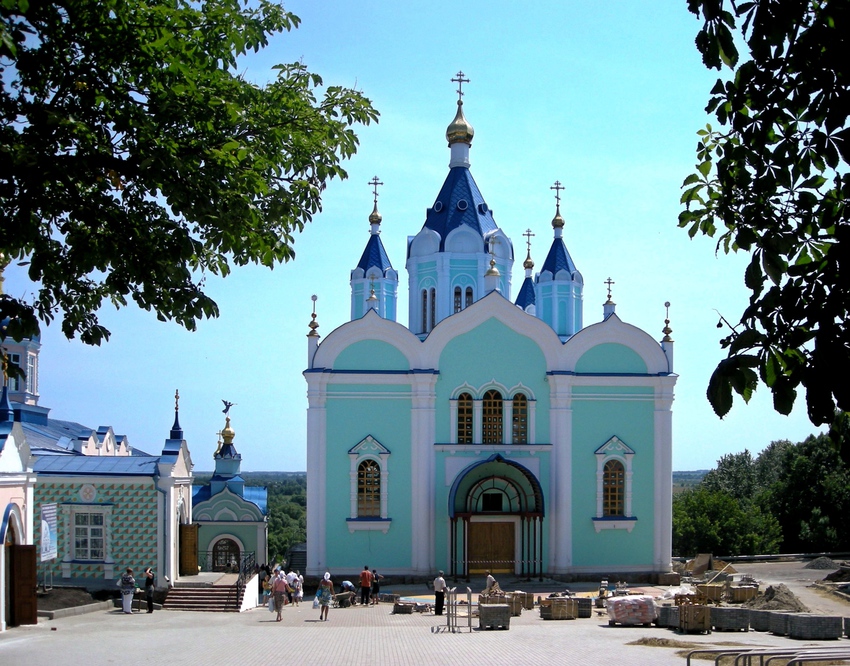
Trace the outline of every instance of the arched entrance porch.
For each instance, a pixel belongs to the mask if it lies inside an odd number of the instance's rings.
[[[450,575],[468,577],[472,573],[482,573],[486,570],[508,572],[523,576],[542,576],[544,499],[540,483],[533,473],[519,463],[495,454],[489,458],[470,465],[456,477],[449,494],[450,542],[451,554]]]

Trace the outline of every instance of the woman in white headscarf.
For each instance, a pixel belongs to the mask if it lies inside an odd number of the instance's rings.
[[[323,579],[320,583],[317,595],[319,599],[320,611],[320,621],[327,621],[330,603],[335,593],[330,573],[326,572],[323,577]]]

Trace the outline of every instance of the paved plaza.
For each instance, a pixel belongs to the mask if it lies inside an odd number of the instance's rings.
[[[545,664],[680,665],[686,663],[678,648],[629,645],[643,638],[666,639],[711,647],[723,644],[774,647],[813,645],[850,646],[850,640],[800,642],[759,632],[713,633],[709,635],[680,635],[666,628],[610,627],[605,616],[569,621],[542,621],[536,609],[511,619],[510,630],[480,631],[474,618],[472,632],[447,633],[446,618],[431,614],[393,615],[391,604],[330,610],[328,622],[318,622],[318,613],[308,602],[299,607],[286,606],[281,623],[274,622],[275,615],[262,608],[240,614],[221,614],[163,611],[125,615],[113,609],[49,621],[43,620],[36,626],[15,628],[0,635],[0,663],[4,666],[35,666],[121,664],[255,664],[264,666],[277,663],[361,665],[452,664]],[[820,610],[850,614],[850,605],[825,599]],[[428,594],[422,586],[408,586],[391,590],[409,596]],[[795,567],[784,572],[785,580],[806,587]],[[805,575],[822,577],[823,572],[811,572]]]

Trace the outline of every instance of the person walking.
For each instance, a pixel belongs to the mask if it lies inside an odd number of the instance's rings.
[[[121,590],[122,598],[122,609],[124,614],[132,614],[132,603],[136,588],[136,583],[134,578],[132,569],[128,567],[125,572],[121,577],[118,583]]]
[[[287,598],[287,584],[286,579],[282,571],[278,570],[276,573],[272,586],[272,591],[274,598],[275,611],[277,612],[276,621],[280,622],[282,619],[282,610]]]
[[[435,615],[442,615],[444,606],[445,594],[447,588],[445,579],[444,578],[444,572],[441,570],[438,575],[434,580],[435,604]]]
[[[147,605],[147,613],[153,613],[154,610],[153,605],[153,599],[155,584],[155,576],[150,566],[145,569],[145,597]]]
[[[326,572],[323,577],[323,579],[320,583],[317,594],[317,598],[319,602],[320,610],[320,621],[327,621],[328,617],[329,607],[334,595],[334,587],[332,582],[330,573]]]
[[[364,566],[364,570],[360,574],[361,598],[361,605],[365,606],[369,605],[372,582],[372,574],[367,566]]]

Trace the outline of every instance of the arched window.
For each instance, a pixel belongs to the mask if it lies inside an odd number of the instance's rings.
[[[462,393],[457,400],[457,444],[469,444],[473,443],[473,401],[471,395],[467,393]]]
[[[454,289],[454,313],[459,313],[462,309],[462,289],[457,285]]]
[[[428,332],[428,297],[427,299],[428,294],[427,290],[423,289],[421,293],[421,326],[420,328],[422,333]]]
[[[469,307],[473,302],[473,291],[472,287],[467,287],[465,294],[465,307]]]
[[[501,395],[498,391],[491,389],[484,394],[483,405],[482,438],[484,444],[502,444],[503,406],[503,400]]]
[[[241,561],[241,554],[239,546],[235,541],[229,538],[222,538],[213,545],[212,558],[212,571],[233,571],[234,569],[238,572]]]
[[[436,308],[435,304],[436,300],[435,288],[432,287],[430,290],[430,316],[429,325],[427,330],[430,331],[435,326],[436,322]]]
[[[623,464],[618,460],[610,460],[605,463],[603,473],[603,495],[602,499],[603,509],[603,516],[625,516],[625,472]]]
[[[380,489],[381,481],[380,468],[374,460],[364,460],[358,465],[357,482],[357,517],[380,517]]]
[[[512,403],[512,443],[517,444],[528,444],[528,402],[526,396],[521,393],[517,393],[514,397]]]

